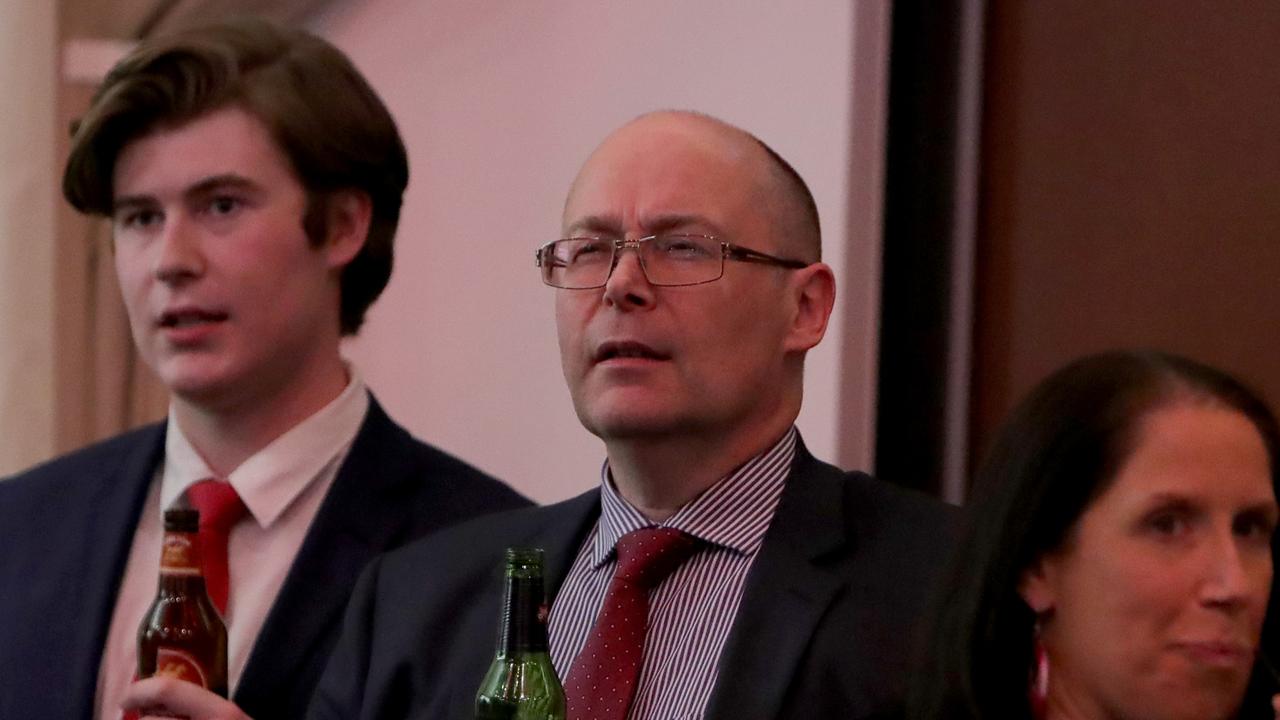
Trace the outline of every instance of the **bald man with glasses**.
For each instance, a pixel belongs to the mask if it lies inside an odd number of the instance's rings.
[[[493,516],[386,556],[365,574],[348,610],[344,634],[310,709],[315,718],[470,717],[472,700],[494,651],[494,630],[502,594],[497,570],[505,546],[532,546],[546,549],[551,655],[565,686],[570,718],[860,718],[893,714],[899,707],[914,632],[935,570],[948,549],[950,517],[942,504],[818,461],[808,452],[794,424],[801,405],[804,357],[824,336],[836,294],[833,272],[822,262],[816,208],[805,183],[784,160],[751,134],[707,116],[683,111],[645,115],[614,132],[589,157],[570,188],[563,216],[563,237],[536,250],[537,265],[553,292],[563,371],[579,420],[607,446],[598,488],[554,506]]]

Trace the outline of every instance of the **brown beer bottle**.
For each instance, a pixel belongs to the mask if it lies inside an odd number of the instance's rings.
[[[138,678],[146,678],[155,675],[175,677],[201,686],[225,698],[228,694],[227,633],[223,622],[207,593],[203,576],[198,533],[199,513],[195,510],[169,510],[164,513],[165,529],[157,595],[142,621],[138,634]]]

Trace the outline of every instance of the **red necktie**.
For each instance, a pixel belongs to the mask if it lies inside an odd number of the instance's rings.
[[[647,528],[626,533],[617,542],[617,566],[602,607],[586,643],[574,662],[565,685],[569,720],[622,720],[627,717],[634,695],[642,661],[648,614],[648,593],[690,556],[698,546],[697,540],[684,532],[669,528]]]
[[[231,528],[245,516],[247,509],[238,495],[228,482],[209,479],[197,482],[187,489],[188,502],[200,512],[199,534],[205,581],[209,595],[219,612],[225,616],[229,590],[228,569],[228,539]]]

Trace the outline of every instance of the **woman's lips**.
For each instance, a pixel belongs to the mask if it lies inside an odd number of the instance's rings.
[[[1253,661],[1254,652],[1252,648],[1245,644],[1232,641],[1182,641],[1173,644],[1175,649],[1200,664],[1216,667],[1223,667],[1250,666]]]

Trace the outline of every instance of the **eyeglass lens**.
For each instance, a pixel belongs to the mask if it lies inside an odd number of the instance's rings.
[[[601,287],[606,283],[615,265],[615,254],[630,247],[637,250],[643,272],[650,283],[656,285],[685,285],[709,282],[719,278],[723,270],[723,255],[720,242],[710,237],[683,235],[664,235],[639,240],[621,242],[607,239],[579,238],[560,240],[549,245],[542,261],[544,280],[551,285],[567,289]]]

